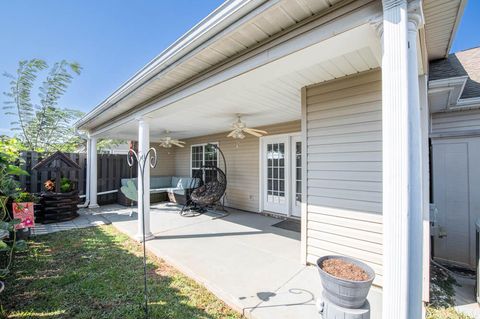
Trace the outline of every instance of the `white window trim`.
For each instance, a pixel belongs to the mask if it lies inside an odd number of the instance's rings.
[[[205,163],[205,146],[209,144],[212,144],[217,146],[218,147],[219,146],[219,142],[205,142],[207,143],[202,143],[194,144],[190,145],[190,151],[189,168],[190,166],[189,172],[189,176],[192,177],[193,177],[192,170],[193,172],[192,159],[193,147],[203,146],[202,159],[202,165],[206,164]],[[219,163],[219,153],[217,150],[216,154],[217,160],[217,166]],[[205,178],[204,175],[203,178]]]

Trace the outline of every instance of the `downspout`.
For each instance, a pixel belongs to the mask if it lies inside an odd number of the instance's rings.
[[[90,162],[91,164],[90,156],[91,150],[90,143],[90,139],[87,135],[86,139],[87,141],[86,151],[87,155],[86,172],[86,182],[85,197],[85,201],[84,203],[77,206],[79,208],[87,208],[90,202]]]

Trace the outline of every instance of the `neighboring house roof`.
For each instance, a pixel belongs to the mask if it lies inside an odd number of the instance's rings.
[[[464,99],[480,97],[480,47],[474,48],[450,54],[447,58],[433,61],[430,64],[430,71],[429,80],[432,81],[464,76],[468,76],[462,93],[461,94],[460,99]]]

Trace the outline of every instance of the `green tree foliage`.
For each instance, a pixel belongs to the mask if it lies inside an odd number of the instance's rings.
[[[38,88],[39,103],[37,104],[32,101],[33,90],[37,79],[40,73],[48,68],[47,63],[41,59],[21,60],[15,75],[4,73],[6,77],[10,79],[10,90],[4,93],[8,98],[3,108],[7,114],[16,116],[17,120],[11,123],[14,130],[18,131],[20,139],[27,149],[43,152],[49,152],[53,150],[74,151],[81,139],[75,134],[72,123],[83,115],[82,111],[60,107],[59,100],[65,93],[74,76],[81,73],[81,66],[77,63],[64,60],[56,63],[49,69],[48,74]]]

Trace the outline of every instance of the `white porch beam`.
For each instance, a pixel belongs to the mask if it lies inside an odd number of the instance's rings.
[[[418,28],[423,20],[420,1],[407,2],[407,0],[383,0],[383,9],[382,34],[383,38],[382,83],[383,161],[383,179],[384,263],[383,318],[400,319],[421,318],[422,312],[422,190],[421,158],[422,150],[421,142],[420,109],[417,50],[417,38]]]
[[[138,163],[138,200],[137,204],[138,216],[138,228],[136,236],[136,240],[143,241],[143,232],[145,232],[145,240],[153,239],[154,237],[150,229],[150,167],[148,159],[145,165],[143,175],[141,171],[141,166],[143,162],[142,158],[146,156],[150,147],[149,124],[144,118],[138,118],[138,157],[140,160]],[[144,194],[143,205],[142,204],[142,194]]]
[[[98,208],[99,206],[97,202],[97,137],[89,137],[87,144],[87,165],[89,168],[89,197],[90,201],[89,208]]]

